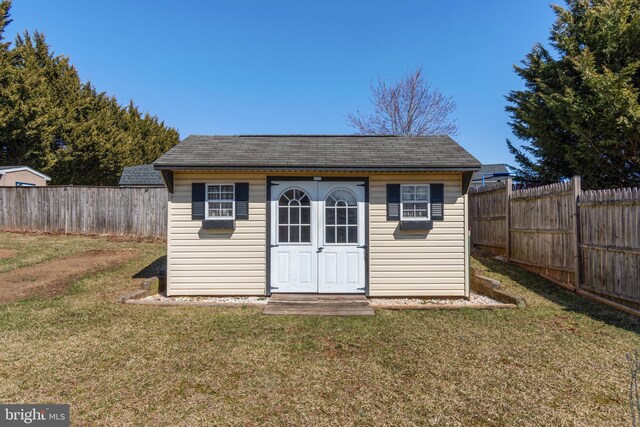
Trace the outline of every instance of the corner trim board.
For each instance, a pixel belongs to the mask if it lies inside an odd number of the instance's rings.
[[[166,186],[170,194],[174,192],[174,172],[171,170],[161,170],[161,173]]]

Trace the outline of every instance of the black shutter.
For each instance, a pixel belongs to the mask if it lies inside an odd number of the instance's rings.
[[[205,220],[205,205],[206,187],[205,183],[192,183],[192,220]]]
[[[444,220],[444,184],[430,184],[430,192],[431,196],[430,200],[431,204],[431,220]]]
[[[400,184],[387,184],[387,221],[396,220],[400,220]]]
[[[235,219],[249,219],[249,183],[235,183]]]

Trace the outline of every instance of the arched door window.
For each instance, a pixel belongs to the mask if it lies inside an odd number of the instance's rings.
[[[310,231],[311,227],[311,211],[310,199],[307,193],[300,189],[289,189],[282,194],[278,201],[278,241],[281,243],[310,243],[311,239],[311,235]]]
[[[356,197],[349,190],[343,189],[336,189],[329,194],[325,201],[325,243],[358,243],[358,210]]]

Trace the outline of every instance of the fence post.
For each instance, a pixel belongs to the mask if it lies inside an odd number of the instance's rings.
[[[506,217],[505,221],[506,233],[506,259],[508,263],[510,261],[511,247],[510,243],[511,243],[510,227],[511,223],[510,217],[511,205],[511,198],[513,185],[513,181],[512,177],[508,177],[506,181],[505,202],[505,211]]]
[[[580,223],[579,206],[579,199],[581,192],[581,176],[575,176],[572,178],[573,196],[574,209],[573,218],[573,236],[574,264],[574,284],[577,291],[580,287]]]

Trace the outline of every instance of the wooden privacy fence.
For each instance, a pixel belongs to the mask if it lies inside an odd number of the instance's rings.
[[[505,182],[499,182],[490,184],[486,186],[471,189],[469,197],[469,222],[472,239],[472,243],[494,254],[506,256],[507,252],[508,232],[507,214],[508,210],[508,195],[509,191]]]
[[[576,191],[580,186],[579,177],[569,182],[522,190],[512,192],[509,205],[509,228],[510,238],[506,255],[508,259],[557,282],[574,284],[576,267],[576,243],[575,239]]]
[[[579,201],[580,228],[579,232],[580,288],[615,300],[640,310],[640,188],[593,191],[587,191],[581,194]]]
[[[580,177],[574,177],[571,181],[535,188],[512,191],[511,178],[505,182],[470,190],[469,213],[472,244],[493,254],[503,255],[506,259],[580,294],[640,316],[640,189],[624,189],[589,191],[581,192]]]
[[[30,231],[59,233],[96,235],[100,234],[147,237],[166,237],[168,191],[164,188],[120,187],[50,186],[48,187],[0,187],[0,230],[11,231]]]

